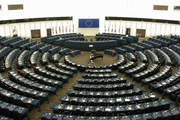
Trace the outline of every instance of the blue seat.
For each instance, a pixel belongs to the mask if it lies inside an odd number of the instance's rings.
[[[142,42],[137,42],[137,44],[142,46],[146,49],[150,50],[154,47],[152,45]]]
[[[61,47],[60,46],[56,46],[56,47],[50,49],[49,52],[50,54],[54,54],[58,52],[59,51]]]
[[[115,56],[116,55],[116,51],[109,49],[105,49],[104,52],[104,54],[109,54],[107,55]]]
[[[119,54],[125,54],[126,52],[126,50],[119,47],[115,47],[115,51]]]
[[[62,87],[63,82],[52,79],[45,77],[42,76],[33,72],[26,68],[22,69],[22,71],[23,71],[21,75],[29,79],[37,80],[38,82],[43,84],[52,86],[57,87]],[[57,89],[55,88],[53,92],[51,93],[55,93]],[[24,73],[26,74],[23,74]]]
[[[44,46],[44,43],[41,42],[41,43],[33,45],[34,46],[29,47],[29,49],[32,53],[33,52],[37,50],[39,50],[40,47]]]
[[[40,53],[42,53],[46,52],[53,47],[51,46],[53,45],[49,44],[44,46],[40,48],[39,49]]]
[[[14,59],[18,54],[20,50],[18,49],[14,49],[14,50],[10,52],[7,56],[5,60],[5,68],[10,69],[12,69],[12,62]]]
[[[144,51],[146,49],[142,46],[137,44],[131,43],[130,46],[134,48],[135,48],[136,51]]]
[[[135,52],[137,53],[137,57],[142,61],[140,62],[147,63],[148,63],[148,59],[146,55],[142,52],[140,51]]]
[[[159,64],[160,62],[158,57],[155,53],[150,50],[146,50],[145,52],[147,56],[149,56],[153,63],[155,64]]]
[[[24,50],[19,56],[17,60],[17,67],[20,69],[25,67],[25,57],[26,59],[29,54],[29,50]]]
[[[95,85],[91,84],[93,85],[85,84],[73,84],[73,86],[72,86],[74,90],[85,90],[98,91],[96,90],[103,91],[107,90],[111,91],[116,90],[120,90],[133,89],[135,83],[133,82],[127,82],[129,83],[125,83],[113,84],[109,84],[105,85],[103,84]]]
[[[21,85],[27,86],[34,89],[48,92],[50,93],[55,92],[56,88],[54,88],[54,87],[42,84],[35,81],[33,81],[30,79],[28,79],[15,72],[16,71],[12,70],[8,72],[9,78],[13,81],[18,81],[16,82],[23,84]]]
[[[77,67],[70,66],[65,64],[61,62],[54,64],[57,66],[55,67],[66,69],[64,70],[74,71],[72,72],[77,73]]]
[[[121,97],[126,97],[136,95],[140,95],[146,90],[143,88],[138,88],[134,89],[122,90],[106,91],[93,91],[77,90],[69,90],[65,93],[69,96],[72,97],[85,97],[92,98],[90,97],[97,98],[105,98],[118,97],[116,96]]]
[[[127,53],[127,57],[130,61],[137,62],[137,60],[136,56],[132,53]]]
[[[22,45],[19,47],[21,51],[22,50],[29,49],[29,47],[30,47],[37,44],[37,41],[32,41],[27,43],[26,43]]]
[[[49,60],[50,54],[49,52],[45,52],[45,54],[44,52],[40,60],[41,65],[43,65],[43,66],[48,64]]]
[[[11,48],[14,48],[12,49],[17,48],[21,45],[29,42],[29,39],[23,39],[25,40],[20,40],[12,43],[11,45],[10,43]]]
[[[125,45],[124,45],[121,47],[129,52],[134,53],[135,51],[136,50],[132,47]]]
[[[39,51],[36,51],[32,53],[30,59],[31,66],[32,65],[36,66],[37,64],[37,60],[39,56],[40,52],[39,54]]]
[[[21,37],[16,37],[6,40],[0,42],[1,45],[3,46],[7,46],[14,42],[15,42],[21,39]]]
[[[73,71],[65,70],[61,68],[56,67],[56,66],[51,65],[47,65],[45,66],[46,70],[47,70],[60,75],[65,75],[66,76],[73,77]],[[66,82],[68,82],[67,80]]]

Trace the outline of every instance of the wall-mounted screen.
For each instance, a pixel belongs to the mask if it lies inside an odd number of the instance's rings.
[[[99,28],[99,19],[79,19],[79,28]]]

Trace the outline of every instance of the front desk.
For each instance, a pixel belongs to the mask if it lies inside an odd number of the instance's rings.
[[[117,40],[102,41],[92,41],[94,42],[90,41],[92,42],[82,41],[74,41],[70,40],[65,42],[65,47],[76,49],[83,50],[87,51],[85,50],[90,50],[94,49],[99,50],[103,50],[109,48],[113,48],[117,46],[118,45]]]

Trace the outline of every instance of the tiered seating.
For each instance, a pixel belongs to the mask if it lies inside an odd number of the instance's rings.
[[[55,73],[42,68],[39,66],[35,67],[34,68],[34,72],[38,74],[39,75],[41,75],[48,78],[53,79],[60,81],[62,81],[60,83],[58,82],[60,86],[62,83],[62,82],[65,83],[69,82],[68,81],[68,77],[65,75],[67,75],[64,71],[64,75],[58,74]]]
[[[154,64],[159,64],[159,60],[156,54],[150,50],[146,50],[145,52],[147,55],[147,57],[148,55]]]
[[[160,49],[157,48],[156,47],[155,52],[158,56],[163,57],[164,64],[167,65],[171,66],[172,64],[172,62],[169,56],[164,52]]]
[[[12,62],[17,55],[18,55],[19,51],[19,49],[14,49],[14,50],[10,52],[7,56],[5,60],[5,68],[10,69],[12,69]]]
[[[60,62],[55,64],[56,66],[56,67],[65,69],[66,70],[73,71],[75,74],[77,72],[77,68],[75,67],[70,66]]]
[[[137,44],[142,46],[146,49],[150,50],[154,47],[152,45],[142,42],[137,42]]]
[[[10,43],[10,47],[14,49],[19,47],[21,45],[29,42],[29,39],[25,39],[23,40],[17,41],[11,44]]]
[[[148,40],[143,40],[143,44],[144,43],[148,44],[154,47],[155,48],[160,48],[161,46],[162,45]]]
[[[17,41],[21,39],[21,37],[16,37],[6,40],[0,42],[1,46],[4,46],[2,47],[10,45],[12,43]]]
[[[22,71],[20,73],[21,75],[29,79],[34,80],[40,83],[47,85],[58,87],[62,87],[62,83],[63,82],[59,81],[45,77],[44,77],[33,72],[26,68],[22,69]]]
[[[0,96],[1,96],[0,100],[5,101],[9,103],[17,105],[28,108],[29,111],[31,111],[33,107],[40,107],[40,101],[37,99],[32,98],[28,97],[12,92],[0,87]]]
[[[137,62],[135,62],[131,61],[127,63],[119,67],[118,66],[118,71],[122,73],[123,73],[127,70],[135,67],[136,65],[137,67]]]
[[[85,72],[88,73],[111,73],[112,71],[112,69],[86,69]]]
[[[10,51],[10,47],[3,47],[0,51],[0,60],[4,58],[8,53]]]
[[[147,113],[155,111],[164,110],[166,110],[170,108],[171,101],[167,99],[164,99],[162,100],[151,102],[136,104],[129,105],[125,105],[101,106],[92,106],[88,105],[81,106],[83,105],[77,105],[61,104],[53,103],[50,108],[54,110],[53,111],[54,113],[58,113],[62,114],[63,113],[67,114],[80,115],[85,116],[83,115],[96,116],[105,116],[116,115],[114,116],[121,114],[119,113],[123,113],[127,115],[134,114],[138,114],[139,110],[140,111],[143,113]]]
[[[63,49],[62,49],[59,51],[60,55],[64,56],[67,52],[70,52],[70,49],[69,48],[65,48]]]
[[[0,75],[0,83],[3,88],[7,90],[10,90],[10,92],[13,88],[13,91],[20,94],[24,96],[29,96],[27,97],[35,98],[41,100],[42,103],[44,100],[49,100],[49,93],[44,92],[32,89],[18,84],[8,79],[1,74]]]
[[[129,45],[137,50],[135,51],[144,51],[146,49],[142,46],[137,44],[132,43]]]
[[[40,53],[42,53],[46,52],[53,47],[52,46],[51,44],[48,45],[46,45],[40,48],[39,49]]]
[[[64,76],[62,76],[63,77],[63,79],[66,81],[68,77],[73,77],[73,71],[65,70],[61,68],[58,68],[52,65],[47,65],[45,66],[46,70],[53,72],[60,75],[64,75]],[[65,80],[64,78],[66,78]],[[41,69],[38,67],[38,68]],[[67,76],[69,76],[67,77]],[[37,67],[36,67],[37,68]],[[68,82],[68,81],[67,81]]]
[[[116,73],[98,73],[100,74],[96,73],[91,73],[93,74],[89,73],[83,73],[82,76],[84,78],[115,78],[120,74]]]
[[[45,54],[44,52],[40,60],[41,65],[43,65],[43,66],[48,64],[49,60],[50,54],[49,52],[45,52]]]
[[[172,86],[178,83],[179,81],[179,74],[180,70],[179,67],[180,63],[179,65],[180,56],[175,52],[173,50],[166,47],[163,48],[163,49],[167,54],[172,56],[172,57],[176,59],[178,67],[178,70],[174,73],[176,74],[174,74],[168,78],[163,80],[161,80],[161,81],[151,85],[151,88],[152,90],[157,89],[155,90],[159,89],[160,92],[164,91],[162,90],[168,87]]]
[[[161,71],[149,77],[142,79],[141,85],[143,85],[153,82],[157,82],[163,79],[165,79],[169,77],[170,77],[172,71],[172,67],[170,66],[165,66]]]
[[[107,55],[115,56],[116,55],[116,51],[109,49],[105,49],[104,52],[104,54],[109,54]]]
[[[37,41],[32,41],[30,42],[29,42],[20,46],[20,48],[19,46],[20,50],[24,50],[28,49],[32,46],[37,44]]]
[[[176,41],[180,42],[180,37],[172,35],[171,34],[171,39],[178,40]]]
[[[140,113],[135,115],[121,116],[110,116],[104,117],[106,116],[102,117],[96,116],[91,117],[93,116],[87,116],[71,115],[67,115],[56,113],[55,114],[43,112],[40,116],[39,118],[42,120],[44,119],[49,120],[61,119],[59,120],[63,119],[67,119],[84,120],[104,120],[102,119],[107,120],[139,120],[137,119],[142,120],[147,120],[158,119],[162,119],[171,120],[171,119],[175,120],[179,120],[180,116],[180,110],[177,106],[176,108],[167,110],[164,110],[156,112],[152,112],[144,114],[142,113],[141,115]]]
[[[0,101],[0,107],[1,115],[7,116],[13,118],[15,120],[22,120],[26,117],[30,117],[28,115],[28,109],[23,107],[12,104],[2,101]],[[3,119],[5,120],[4,117]]]
[[[119,54],[125,54],[127,51],[126,50],[119,47],[115,47],[115,51]]]
[[[54,93],[56,90],[56,88],[54,87],[42,84],[35,81],[33,81],[30,79],[28,79],[15,72],[16,71],[12,70],[8,72],[9,77],[11,80],[16,82],[24,86],[38,90],[50,93]]]
[[[74,90],[85,90],[98,91],[96,90],[101,91],[109,90],[107,91],[122,90],[133,89],[135,84],[134,82],[130,82],[128,83],[122,83],[118,84],[120,83],[114,84],[105,84],[107,85],[101,84],[95,85],[91,84],[93,85],[87,84],[73,84],[73,86],[72,86]]]
[[[147,63],[148,63],[148,59],[146,55],[142,52],[141,51],[137,51],[137,57],[142,61],[140,62]]]
[[[140,95],[146,90],[143,88],[138,88],[134,89],[122,90],[106,91],[92,91],[76,90],[69,90],[65,93],[69,96],[74,97],[84,97],[93,98],[91,97],[96,98],[105,98],[118,97],[116,96],[121,97],[126,97],[136,95]]]
[[[176,40],[165,37],[161,36],[157,36],[157,38],[162,40],[165,41],[169,42],[171,44],[177,44],[178,41]]]
[[[130,61],[137,62],[137,60],[136,56],[132,53],[127,53],[127,57]]]
[[[17,60],[17,67],[20,69],[25,67],[25,60],[27,57],[29,53],[29,50],[24,50],[19,56]]]
[[[123,97],[116,96],[112,97],[108,97],[106,98],[107,95],[99,98],[95,97],[96,98],[90,97],[92,98],[86,97],[78,97],[74,96],[76,97],[64,96],[62,96],[58,99],[60,100],[62,104],[66,104],[67,103],[73,105],[84,105],[88,104],[87,105],[95,106],[102,105],[100,106],[116,105],[125,105],[130,104],[150,102],[153,101],[158,100],[157,95],[153,93],[150,93],[150,95],[146,94],[140,95],[129,96]]]
[[[38,52],[40,51],[36,51],[32,53],[30,57],[30,61],[31,65],[32,65],[36,66],[37,64],[37,62],[36,62],[38,58],[40,53]]]
[[[149,41],[155,42],[156,43],[161,44],[162,47],[168,47],[169,46],[169,42],[164,41],[159,39],[153,38],[149,38]]]
[[[56,46],[56,47],[50,49],[49,52],[50,54],[54,54],[58,52],[59,51],[61,47],[60,46]]]
[[[135,49],[133,47],[125,45],[124,45],[121,47],[127,51],[127,52],[134,53],[135,51]]]
[[[33,52],[39,50],[40,47],[44,46],[44,43],[38,43],[40,44],[36,44],[30,47],[29,48],[30,51]]]

